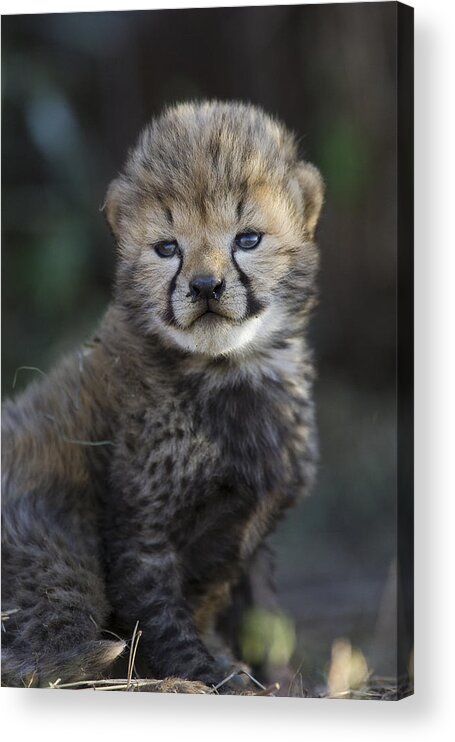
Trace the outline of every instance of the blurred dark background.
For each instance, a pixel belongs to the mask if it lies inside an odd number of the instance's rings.
[[[3,161],[2,220],[3,254],[3,395],[11,394],[15,368],[25,365],[47,370],[60,355],[90,334],[109,300],[115,256],[111,237],[100,210],[109,181],[115,176],[142,126],[165,105],[187,99],[218,98],[250,101],[277,115],[299,135],[302,155],[320,168],[327,183],[327,199],[318,235],[322,258],[320,305],[312,329],[319,370],[317,393],[321,449],[320,475],[316,492],[284,521],[276,537],[280,599],[295,623],[296,637],[289,640],[296,669],[300,666],[304,683],[325,682],[334,640],[345,636],[376,673],[393,675],[395,646],[396,470],[396,63],[396,3],[361,4],[11,16],[2,18]],[[16,388],[25,386],[33,372],[22,371]]]

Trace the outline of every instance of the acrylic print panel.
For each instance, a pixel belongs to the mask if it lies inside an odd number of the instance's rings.
[[[412,9],[389,2],[11,16],[3,17],[3,253],[4,257],[2,683],[15,687],[61,688],[395,700],[413,690],[412,377]]]

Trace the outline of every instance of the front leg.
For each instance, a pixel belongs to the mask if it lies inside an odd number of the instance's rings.
[[[131,540],[119,542],[118,538],[109,558],[108,595],[115,612],[121,623],[131,631],[137,621],[142,632],[140,650],[148,674],[155,678],[176,677],[204,682],[208,685],[215,685],[223,679],[216,663],[199,636],[193,621],[191,610],[182,593],[181,570],[178,558],[171,544],[161,535],[139,533]]]

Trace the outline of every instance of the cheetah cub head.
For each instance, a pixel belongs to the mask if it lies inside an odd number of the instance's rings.
[[[167,110],[145,128],[118,178],[110,185],[104,209],[119,247],[116,298],[142,332],[156,334],[188,351],[214,357],[257,350],[298,326],[312,302],[318,257],[313,238],[323,200],[323,183],[317,168],[298,159],[294,137],[279,123],[251,105],[209,102],[200,104],[182,104]]]

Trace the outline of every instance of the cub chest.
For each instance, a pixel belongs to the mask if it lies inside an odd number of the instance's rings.
[[[188,499],[188,487],[196,492],[205,491],[210,483],[229,480],[233,483],[255,489],[261,496],[289,475],[289,460],[301,445],[299,435],[301,399],[291,394],[285,385],[270,380],[258,388],[246,383],[229,384],[213,393],[206,389],[202,383],[189,385],[182,390],[178,388],[164,390],[147,404],[128,410],[120,427],[125,432],[120,437],[117,453],[118,458],[126,460],[128,467],[140,472],[144,485],[150,485],[151,493],[164,486],[178,498],[179,491]]]

